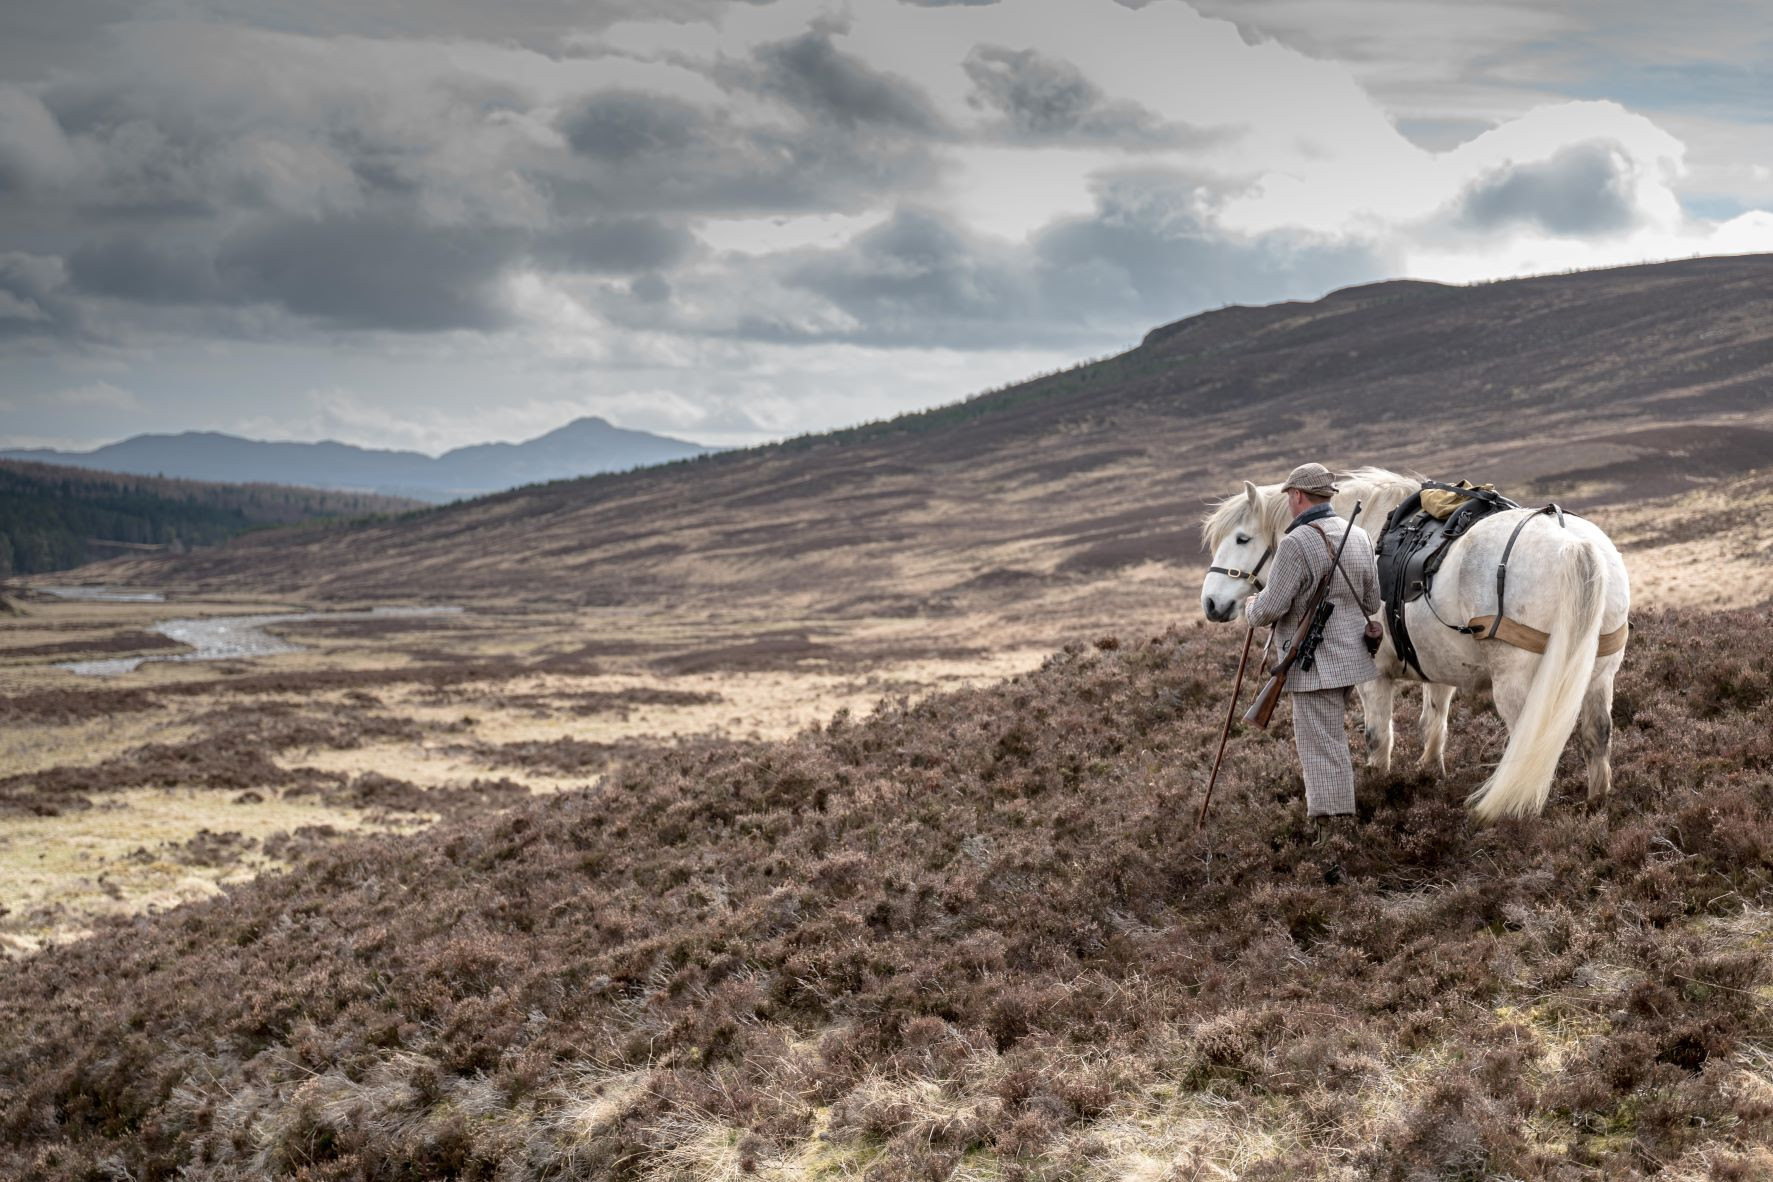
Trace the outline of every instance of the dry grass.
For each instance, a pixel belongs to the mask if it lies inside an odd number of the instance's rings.
[[[111,794],[101,807],[56,816],[9,818],[0,830],[0,946],[11,953],[35,951],[46,943],[86,937],[98,918],[150,913],[218,894],[222,884],[244,882],[284,864],[264,851],[264,839],[306,827],[328,826],[340,838],[372,828],[361,811],[331,807],[310,798],[281,796],[273,789],[247,794],[245,799],[198,791],[156,788]],[[202,834],[212,839],[191,845]]]

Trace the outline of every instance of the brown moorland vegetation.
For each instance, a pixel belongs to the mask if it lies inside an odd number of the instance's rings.
[[[1500,724],[1480,702],[1456,705],[1446,782],[1398,774],[1364,780],[1358,838],[1318,836],[1302,815],[1286,732],[1237,736],[1207,834],[1190,825],[1236,654],[1223,631],[1194,627],[1070,646],[1031,675],[830,722],[781,743],[704,743],[633,762],[592,789],[537,798],[400,839],[371,837],[299,853],[293,870],[164,915],[109,922],[94,937],[0,967],[0,1174],[46,1179],[863,1177],[867,1178],[1754,1179],[1773,1171],[1773,967],[1767,959],[1773,846],[1773,611],[1640,613],[1618,691],[1614,797],[1590,812],[1569,766],[1544,818],[1478,828],[1459,805],[1502,747]],[[274,734],[289,721],[272,711],[252,723]],[[223,856],[208,838],[185,856]]]
[[[266,659],[152,663],[114,678],[77,677],[53,664],[69,653],[39,650],[78,635],[83,655],[117,637],[122,648],[159,614],[265,613],[265,603],[73,604],[26,595],[22,614],[0,620],[0,654],[26,654],[0,665],[0,956],[86,935],[93,917],[165,908],[278,866],[283,853],[374,828],[407,831],[450,817],[501,810],[529,793],[583,787],[612,768],[662,748],[712,739],[784,737],[844,706],[864,710],[882,696],[986,682],[1034,666],[1062,640],[988,648],[968,620],[947,620],[938,634],[915,620],[788,628],[790,620],[635,613],[477,611],[428,620],[323,618],[277,626],[303,649]]]

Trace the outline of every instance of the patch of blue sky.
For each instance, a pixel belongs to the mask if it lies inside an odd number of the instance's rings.
[[[1696,220],[1716,222],[1728,221],[1756,207],[1736,197],[1722,194],[1680,194],[1679,199],[1683,210],[1690,217]]]
[[[1651,115],[1658,111],[1704,114],[1736,122],[1773,123],[1773,63],[1759,69],[1712,65],[1664,65],[1614,66],[1586,80],[1575,80],[1560,89],[1576,98],[1612,100],[1634,110]]]

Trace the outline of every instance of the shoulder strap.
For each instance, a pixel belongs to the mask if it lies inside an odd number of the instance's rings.
[[[1341,574],[1345,584],[1350,591],[1358,609],[1360,600],[1359,593],[1354,587],[1345,569],[1336,565],[1336,557],[1334,548],[1329,540],[1325,531],[1314,523],[1307,523],[1307,527],[1318,533],[1325,547],[1326,553],[1335,569]],[[1348,528],[1353,528],[1351,523]]]

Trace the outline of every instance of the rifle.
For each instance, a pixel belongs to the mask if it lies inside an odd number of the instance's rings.
[[[1294,637],[1250,707],[1243,716],[1243,721],[1259,728],[1267,728],[1284,688],[1289,670],[1304,656],[1314,654],[1316,646],[1311,635],[1315,630],[1320,638],[1324,622],[1334,606],[1327,600],[1333,578],[1339,569],[1342,555],[1362,507],[1362,503],[1357,501],[1350,515],[1347,528],[1332,561],[1316,589]]]

